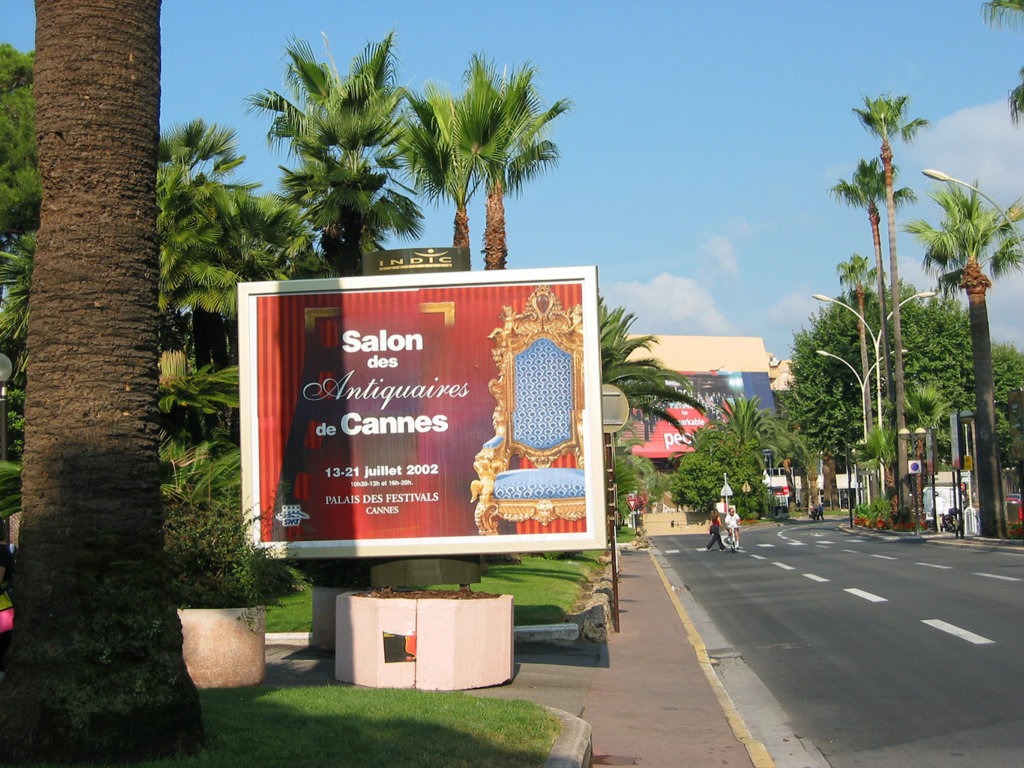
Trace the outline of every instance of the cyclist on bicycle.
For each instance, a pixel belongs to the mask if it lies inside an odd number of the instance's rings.
[[[726,528],[732,533],[732,537],[735,543],[735,548],[740,549],[740,518],[734,506],[730,506],[724,521]]]

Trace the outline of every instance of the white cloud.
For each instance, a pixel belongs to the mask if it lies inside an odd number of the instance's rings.
[[[1024,351],[1024,325],[1021,321],[1021,305],[1024,298],[1024,274],[1017,273],[999,278],[987,293],[986,300],[990,324],[990,331],[993,342],[1011,343],[1019,350]]]
[[[645,282],[634,281],[609,283],[602,286],[602,296],[609,307],[622,306],[635,315],[637,319],[632,330],[637,333],[648,334],[695,335],[730,335],[735,332],[729,320],[716,308],[714,300],[701,283],[691,278],[662,273]]]
[[[808,324],[808,319],[822,306],[807,291],[793,291],[781,297],[766,309],[767,321],[773,325],[795,331]]]
[[[938,120],[919,133],[914,143],[898,151],[896,162],[903,168],[902,182],[924,192],[914,215],[937,224],[939,216],[935,205],[927,197],[927,190],[940,184],[917,174],[924,168],[937,169],[965,182],[977,185],[991,201],[1005,208],[1024,195],[1024,127],[1012,125],[1006,101],[998,101],[964,109]],[[987,301],[991,335],[994,342],[1009,342],[1024,351],[1024,326],[1020,321],[1020,306],[1024,291],[1024,274],[1011,274],[996,281],[987,296]],[[918,285],[933,285],[934,279],[901,264],[901,277]]]
[[[705,257],[702,261],[706,272],[711,276],[734,276],[738,274],[737,260],[734,246],[730,239],[721,235],[717,235],[702,243],[701,250]]]
[[[919,132],[913,144],[897,151],[896,163],[902,168],[902,183],[921,189],[933,183],[918,174],[925,168],[937,169],[971,184],[977,183],[980,189],[1004,207],[1024,195],[1024,128],[1012,125],[1006,101],[1000,101],[964,109],[933,122],[930,126]]]

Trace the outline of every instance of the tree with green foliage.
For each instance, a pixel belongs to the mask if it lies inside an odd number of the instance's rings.
[[[8,252],[0,252],[0,290],[3,298],[0,307],[0,346],[14,363],[15,379],[22,379],[28,359],[25,352],[28,329],[28,307],[31,285],[32,269],[36,247],[36,233],[30,233],[15,238],[9,243]]]
[[[362,254],[381,249],[389,236],[416,237],[422,232],[422,213],[397,178],[401,168],[402,105],[407,91],[397,84],[397,60],[392,32],[379,43],[368,45],[344,76],[331,64],[318,62],[307,42],[293,39],[286,47],[287,64],[285,76],[288,95],[267,89],[246,99],[252,111],[273,119],[267,136],[272,146],[286,146],[290,157],[298,163],[293,167],[282,167],[285,198],[299,206],[319,236],[319,244],[332,274],[343,276],[360,275]]]
[[[991,341],[987,309],[987,293],[993,282],[985,273],[986,267],[994,280],[1021,269],[1022,257],[1014,223],[1024,217],[1024,201],[1018,201],[1005,213],[982,204],[981,197],[975,189],[966,190],[958,184],[950,182],[932,192],[931,197],[942,210],[942,223],[936,228],[921,218],[910,222],[905,226],[925,247],[924,266],[937,277],[940,290],[948,296],[961,289],[966,293],[970,325],[975,394],[976,468],[982,536],[1005,535],[1005,522],[1002,513],[1002,484],[996,432]]]
[[[40,168],[44,192],[30,295],[26,419],[32,429],[26,437],[18,576],[18,630],[10,652],[11,673],[0,686],[0,738],[7,763],[128,763],[187,754],[201,748],[204,738],[199,699],[183,661],[181,626],[167,584],[162,535],[157,390],[158,253],[155,182],[159,134],[160,0],[126,0],[101,5],[87,0],[36,0],[35,96]]]
[[[1008,411],[1010,391],[1024,387],[1024,353],[1007,343],[994,343],[992,349],[993,372],[995,385],[994,396],[996,405],[997,427],[997,436],[1003,467],[1013,466],[1015,462],[1011,448],[1011,430]]]
[[[8,43],[0,43],[0,149],[0,252],[8,251],[17,237],[33,232],[38,228],[42,189],[42,183],[38,167],[35,133],[35,101],[33,91],[33,75],[34,53],[20,53]]]
[[[767,508],[767,495],[763,480],[762,456],[760,451],[751,451],[749,445],[742,445],[737,432],[724,431],[708,424],[694,432],[694,451],[680,454],[676,469],[671,478],[670,491],[674,502],[681,506],[687,506],[700,513],[710,513],[722,498],[721,491],[727,478],[732,494],[730,502],[744,519],[760,516]]]
[[[434,203],[446,200],[454,203],[453,248],[470,248],[468,204],[483,175],[483,166],[492,161],[497,146],[493,136],[500,124],[498,103],[482,94],[469,90],[457,100],[447,89],[429,82],[421,95],[410,93],[407,98],[408,107],[401,143],[403,157],[416,190]]]
[[[166,330],[187,326],[187,337],[173,339],[167,331],[161,341],[165,350],[185,349],[197,368],[208,366],[221,369],[237,362],[234,347],[236,335],[237,291],[238,282],[285,279],[310,246],[310,232],[301,221],[298,208],[274,195],[258,195],[255,184],[234,182],[233,178],[246,159],[239,154],[236,131],[197,120],[170,127],[160,139],[157,189],[161,273],[160,300]]]
[[[504,197],[519,194],[524,185],[555,165],[560,157],[557,146],[549,137],[552,122],[573,107],[569,99],[559,99],[546,108],[536,82],[538,71],[532,64],[501,71],[481,54],[473,54],[465,77],[467,90],[464,100],[476,108],[480,119],[475,126],[479,133],[472,140],[487,143],[489,150],[486,162],[482,164],[482,181],[486,190],[484,249],[485,270],[505,269],[508,255]]]
[[[767,446],[771,429],[769,423],[771,412],[762,406],[759,396],[729,398],[724,402],[723,417],[712,421],[711,425],[717,430],[734,435],[741,450],[749,450],[760,456],[763,449]]]
[[[869,471],[877,472],[883,479],[889,501],[888,509],[891,520],[896,520],[899,502],[896,491],[895,462],[897,458],[897,434],[895,430],[887,427],[875,427],[866,437],[854,445],[854,457],[858,464]]]

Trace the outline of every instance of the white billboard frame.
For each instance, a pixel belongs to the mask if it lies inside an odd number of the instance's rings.
[[[606,499],[603,441],[600,340],[596,267],[561,268],[403,275],[248,283],[241,283],[238,288],[239,348],[243,509],[251,524],[252,541],[258,546],[271,549],[284,556],[304,558],[457,556],[525,552],[578,551],[607,548]],[[259,414],[261,361],[257,303],[264,297],[297,296],[326,296],[342,302],[346,295],[372,294],[386,304],[388,294],[397,294],[396,300],[411,292],[433,288],[451,292],[454,296],[477,287],[522,288],[533,286],[561,286],[578,284],[583,322],[583,397],[585,405],[581,416],[586,510],[583,531],[512,533],[493,535],[419,536],[377,538],[277,540],[266,535],[267,519],[275,511],[262,508],[261,481],[266,481]],[[492,341],[480,339],[480,360],[492,365]],[[460,499],[441,499],[442,504],[463,504],[472,516],[468,486]],[[465,450],[475,452],[480,446],[477,436],[465,436]],[[355,505],[339,505],[338,514],[356,514]],[[494,306],[494,327],[500,324],[503,307]]]

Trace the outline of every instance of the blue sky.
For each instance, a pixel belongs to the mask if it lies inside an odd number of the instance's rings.
[[[598,264],[601,292],[610,304],[626,306],[638,317],[633,331],[658,334],[762,336],[770,353],[788,357],[793,336],[820,307],[810,294],[840,294],[835,266],[857,252],[874,260],[867,215],[837,204],[826,191],[840,179],[849,179],[858,160],[878,155],[878,142],[863,130],[852,110],[867,96],[909,95],[911,116],[931,121],[911,146],[894,145],[900,184],[916,190],[920,203],[900,213],[899,221],[921,217],[938,224],[937,206],[927,197],[934,184],[919,172],[932,167],[973,183],[1005,206],[1024,195],[1024,130],[1011,125],[1005,99],[1024,63],[1024,31],[994,30],[983,23],[980,0],[741,1],[737,2],[556,0],[496,4],[455,0],[390,0],[378,3],[257,0],[163,0],[163,127],[197,118],[234,128],[248,157],[242,177],[274,188],[284,157],[267,149],[265,121],[245,111],[244,96],[266,89],[283,90],[283,48],[291,37],[301,38],[326,55],[324,36],[339,68],[390,30],[396,31],[402,83],[417,90],[430,80],[458,90],[470,54],[481,51],[500,65],[535,64],[545,99],[570,98],[576,108],[558,120],[553,137],[563,154],[560,165],[507,202],[509,268]],[[1024,275],[997,282],[988,298],[993,338],[1024,348],[1024,324],[1020,320]],[[0,0],[4,20],[0,38],[21,50],[34,48],[33,0]],[[426,233],[414,243],[396,241],[391,247],[448,245],[451,241],[452,210],[428,207]],[[921,269],[922,251],[908,234],[899,234],[900,276],[925,291],[933,282]],[[484,216],[481,199],[469,209],[475,268],[479,268]]]

